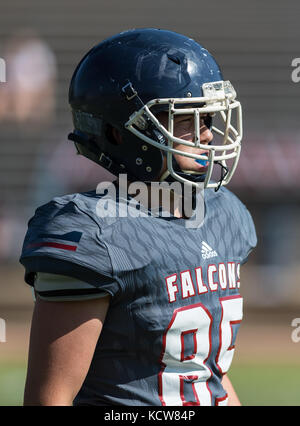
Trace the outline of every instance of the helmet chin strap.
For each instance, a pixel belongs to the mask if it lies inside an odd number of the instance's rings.
[[[174,171],[180,176],[192,182],[203,182],[205,179],[205,174],[199,175],[201,174],[195,174],[189,173],[186,171],[182,171],[182,170],[178,164],[174,156],[172,158],[172,163]],[[169,170],[167,169],[163,174],[160,179],[160,181],[173,182],[177,180],[171,175]]]
[[[181,186],[182,190],[183,202],[185,202],[189,200],[191,200],[192,204],[191,205],[193,211],[195,211],[196,207],[197,199],[197,188],[194,186],[192,186],[191,191],[191,193],[187,195],[184,190],[184,184],[181,182],[175,179],[170,173],[168,169],[163,173],[163,174],[160,179],[161,183],[162,181],[169,182],[179,182]],[[173,155],[172,162],[173,168],[176,173],[180,176],[193,182],[203,182],[205,179],[205,175],[195,175],[186,173],[180,169],[180,168],[176,160]]]
[[[172,162],[173,168],[176,173],[180,176],[192,182],[199,183],[204,181],[206,177],[206,173],[200,174],[195,174],[189,173],[186,171],[182,171],[179,166],[176,160],[173,155]],[[218,182],[218,186],[214,189],[216,193],[220,188],[222,184],[229,172],[229,169],[220,161],[213,162],[221,167],[221,173],[220,178]],[[166,170],[163,174],[160,179],[160,181],[173,182],[177,180],[171,175],[169,170]]]
[[[215,192],[217,192],[221,186],[223,181],[226,177],[228,175],[229,171],[228,167],[224,166],[221,161],[216,161],[215,164],[219,164],[217,165],[221,166],[221,175],[219,180],[218,185],[215,189]]]

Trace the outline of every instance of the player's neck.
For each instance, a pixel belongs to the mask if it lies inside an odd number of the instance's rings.
[[[136,183],[126,181],[125,184],[121,179],[117,181],[119,188],[121,188],[123,193],[128,195],[133,198],[145,208],[153,211],[161,209],[168,212],[175,217],[180,218],[186,217],[182,214],[183,208],[183,200],[182,195],[176,194],[173,190],[168,187],[159,186],[148,184],[141,182]]]

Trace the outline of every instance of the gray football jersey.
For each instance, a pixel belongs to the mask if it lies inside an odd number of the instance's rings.
[[[46,297],[75,294],[79,296],[106,292],[111,295],[110,305],[88,374],[74,403],[78,405],[174,405],[227,405],[227,394],[221,384],[223,374],[228,371],[233,357],[236,334],[242,318],[242,298],[239,293],[240,283],[240,265],[244,263],[256,243],[256,233],[250,214],[238,198],[224,187],[217,192],[205,189],[205,216],[203,224],[197,227],[187,227],[187,220],[172,217],[153,216],[144,210],[136,218],[129,214],[105,215],[99,213],[105,210],[118,213],[128,204],[127,200],[115,201],[92,192],[62,196],[37,209],[34,217],[30,220],[20,261],[25,266],[25,281],[34,287],[36,272],[68,276],[89,284],[86,288],[46,289]]]

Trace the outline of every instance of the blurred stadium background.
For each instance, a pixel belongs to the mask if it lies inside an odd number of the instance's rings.
[[[86,51],[101,40],[120,31],[137,27],[159,27],[190,35],[214,54],[223,69],[225,75],[236,87],[243,106],[245,133],[241,161],[230,187],[247,205],[256,222],[259,244],[242,271],[242,293],[245,298],[245,316],[237,341],[237,348],[231,372],[231,378],[244,405],[300,405],[300,344],[292,341],[292,320],[300,316],[299,262],[300,242],[300,165],[300,104],[299,100],[300,86],[291,81],[292,59],[300,56],[299,1],[259,0],[246,1],[234,0],[204,2],[200,0],[177,1],[99,0],[53,0],[49,2],[34,0],[0,1],[0,57],[6,60],[6,83],[0,83],[0,266],[1,270],[0,317],[6,321],[6,342],[0,342],[0,405],[21,405],[25,378],[27,351],[33,302],[30,289],[23,283],[23,269],[17,262],[28,221],[36,207],[55,195],[94,188],[101,179],[107,179],[109,174],[76,155],[73,146],[66,138],[72,128],[67,98],[69,80],[76,64]]]

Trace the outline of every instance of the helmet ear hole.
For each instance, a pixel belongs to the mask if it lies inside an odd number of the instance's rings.
[[[120,133],[116,128],[109,124],[107,124],[106,127],[105,135],[108,141],[109,142],[114,145],[117,146],[121,144],[122,142],[122,137]]]

